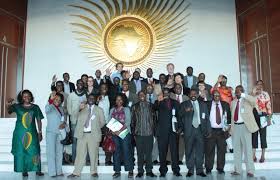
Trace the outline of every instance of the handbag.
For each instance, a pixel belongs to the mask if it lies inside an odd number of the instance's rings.
[[[69,132],[66,132],[66,135],[65,139],[64,139],[60,141],[61,143],[61,144],[65,145],[69,145],[73,143],[73,139],[72,134],[71,123],[69,119],[69,130],[70,128]]]
[[[104,136],[104,140],[103,142],[102,147],[104,151],[105,152],[109,153],[113,153],[115,151],[116,147],[114,142],[112,138],[112,135],[108,133],[107,133],[105,137]]]

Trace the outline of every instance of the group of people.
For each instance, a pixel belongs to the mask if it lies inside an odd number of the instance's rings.
[[[215,155],[217,158],[217,172],[224,175],[225,157],[228,148],[234,155],[234,169],[231,175],[240,175],[242,168],[242,154],[244,153],[247,175],[251,177],[254,176],[254,164],[257,160],[256,153],[258,146],[258,134],[260,134],[262,153],[259,163],[265,162],[266,136],[266,127],[261,119],[266,119],[266,125],[271,125],[271,103],[268,93],[263,90],[263,80],[258,80],[252,92],[245,94],[244,89],[241,85],[236,86],[235,90],[227,86],[227,77],[221,74],[213,87],[205,82],[205,73],[200,73],[197,77],[193,75],[193,67],[187,67],[185,76],[180,73],[174,73],[174,65],[171,63],[167,65],[167,74],[160,74],[158,80],[153,75],[153,71],[150,67],[146,71],[147,78],[140,77],[141,69],[137,68],[131,76],[129,71],[124,71],[122,63],[116,63],[116,71],[112,73],[108,70],[103,78],[100,70],[96,70],[95,78],[84,74],[76,82],[76,86],[69,81],[70,77],[68,73],[63,73],[63,81],[57,81],[57,77],[53,76],[50,96],[45,107],[45,112],[47,119],[46,140],[48,168],[49,177],[63,176],[62,168],[63,160],[73,161],[75,168],[69,178],[79,177],[86,162],[90,161],[90,172],[93,177],[98,177],[97,169],[99,157],[99,147],[104,137],[111,136],[114,144],[114,152],[105,152],[105,165],[112,165],[115,172],[112,177],[117,178],[121,176],[121,165],[125,166],[129,178],[133,177],[135,147],[137,152],[137,178],[143,177],[145,172],[148,177],[157,177],[152,170],[154,164],[159,162],[160,177],[165,177],[168,170],[167,166],[170,162],[174,176],[181,176],[179,164],[183,164],[184,155],[186,165],[188,169],[187,177],[191,177],[195,173],[199,176],[205,177],[213,171]],[[40,144],[42,138],[42,123],[43,115],[39,107],[35,104],[32,93],[28,90],[23,90],[18,95],[16,104],[12,98],[6,103],[9,114],[15,112],[17,116],[16,126],[13,135],[12,152],[14,156],[15,172],[22,172],[24,176],[28,176],[28,171],[35,171],[38,176],[44,175],[41,171]],[[70,128],[72,147],[70,154],[64,153],[66,147],[61,142],[62,131]],[[112,131],[106,127],[112,118],[122,124],[122,128],[118,131]],[[121,136],[124,131],[128,132],[125,136]]]

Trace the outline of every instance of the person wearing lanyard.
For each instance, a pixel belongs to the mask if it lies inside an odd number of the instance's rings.
[[[77,138],[77,155],[74,166],[75,166],[74,170],[72,174],[68,176],[70,178],[79,177],[82,171],[83,167],[85,163],[87,154],[89,154],[90,158],[90,172],[93,177],[98,177],[97,169],[98,161],[99,144],[102,136],[101,129],[105,124],[105,119],[103,110],[99,107],[95,105],[97,98],[95,94],[90,94],[87,98],[87,104],[80,104],[80,110],[78,115],[77,124],[74,136]]]
[[[253,160],[252,145],[252,133],[256,132],[259,128],[254,118],[253,109],[256,105],[256,100],[254,97],[244,94],[244,89],[242,85],[238,85],[235,90],[236,99],[233,100],[231,104],[231,110],[232,116],[230,132],[233,138],[234,156],[234,171],[230,174],[235,175],[240,175],[242,170],[242,154],[245,153],[245,160],[246,166],[247,176],[252,177],[254,176],[254,171],[255,169]]]
[[[225,163],[226,143],[226,139],[228,135],[228,131],[224,131],[225,124],[230,124],[231,118],[230,106],[227,102],[223,101],[220,100],[220,95],[219,91],[215,90],[213,92],[213,100],[207,102],[208,109],[210,113],[209,117],[212,130],[212,134],[210,138],[206,139],[205,150],[205,161],[206,173],[210,175],[213,168],[215,153],[215,149],[217,146],[217,170],[219,174],[221,174],[225,173],[224,170]]]

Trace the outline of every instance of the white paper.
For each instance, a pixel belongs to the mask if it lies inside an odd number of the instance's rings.
[[[172,115],[175,116],[176,112],[176,111],[173,107],[172,111]]]
[[[263,128],[267,126],[268,125],[267,121],[267,117],[265,116],[261,116],[260,119],[261,128]]]
[[[90,119],[91,120],[93,121],[95,118],[96,117],[95,114],[93,114]]]
[[[244,113],[245,111],[245,109],[243,108],[241,108],[241,113]]]
[[[132,102],[130,101],[128,105],[130,108],[132,106]]]
[[[107,127],[112,131],[115,132],[120,130],[123,126],[119,121],[114,118],[112,118],[108,123],[106,126]]]
[[[174,115],[172,118],[172,130],[173,132],[177,132],[176,125],[177,123],[177,119]]]

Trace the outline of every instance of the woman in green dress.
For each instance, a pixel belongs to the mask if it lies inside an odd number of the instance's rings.
[[[12,144],[12,148],[11,152],[14,156],[14,172],[22,172],[22,176],[28,176],[28,172],[32,171],[36,171],[36,175],[41,176],[45,175],[41,172],[40,143],[42,140],[42,125],[41,121],[44,117],[38,105],[33,104],[34,99],[32,93],[28,90],[22,90],[18,95],[17,99],[18,103],[13,103],[14,99],[10,99],[7,103],[7,109],[9,114],[15,112],[17,117],[15,128],[13,134]],[[37,129],[36,127],[35,118],[37,121]]]

